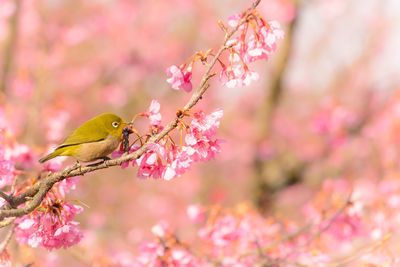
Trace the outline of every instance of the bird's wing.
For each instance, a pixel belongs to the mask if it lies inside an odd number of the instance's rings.
[[[103,140],[108,136],[108,132],[107,131],[103,125],[93,121],[94,120],[89,120],[83,124],[78,128],[64,140],[64,141],[58,148],[64,147],[67,146],[80,144],[84,143],[88,143],[95,142]]]

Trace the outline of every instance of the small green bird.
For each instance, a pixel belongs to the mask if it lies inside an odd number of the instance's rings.
[[[71,156],[78,160],[78,161],[87,162],[93,161],[99,159],[106,159],[108,155],[116,149],[122,140],[124,128],[131,124],[125,122],[117,115],[109,113],[105,113],[95,117],[84,123],[69,135],[62,144],[57,147],[53,152],[40,159],[39,162],[42,163],[58,156]]]

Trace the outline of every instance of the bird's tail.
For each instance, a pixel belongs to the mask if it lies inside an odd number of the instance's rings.
[[[56,149],[56,150],[49,154],[44,157],[43,157],[40,159],[39,160],[40,163],[43,163],[49,160],[54,158],[55,157],[59,156],[62,152],[60,149]]]

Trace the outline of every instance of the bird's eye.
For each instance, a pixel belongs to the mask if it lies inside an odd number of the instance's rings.
[[[119,126],[119,123],[115,121],[113,123],[112,121],[112,125],[115,129],[116,128]]]

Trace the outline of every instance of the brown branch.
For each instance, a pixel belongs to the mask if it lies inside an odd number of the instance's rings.
[[[10,205],[11,204],[10,201],[12,201],[12,197],[8,195],[1,190],[0,191],[0,197],[7,201]]]
[[[284,89],[284,85],[283,83],[288,64],[293,52],[294,42],[294,36],[296,32],[298,23],[299,15],[301,9],[300,2],[296,0],[292,0],[295,6],[297,14],[295,18],[290,22],[285,33],[285,38],[283,44],[281,45],[279,58],[275,70],[274,80],[272,80],[265,97],[263,105],[258,115],[258,121],[261,121],[259,131],[255,145],[257,148],[257,152],[260,146],[271,134],[271,128],[275,112],[281,100]],[[258,151],[253,160],[254,176],[254,188],[255,192],[254,197],[254,201],[256,205],[262,211],[266,211],[272,198],[272,193],[273,193],[288,185],[292,182],[290,178],[284,183],[277,185],[265,178],[265,173],[266,163],[259,156]],[[298,170],[294,170],[295,172],[300,171],[299,174],[301,174],[302,166],[298,166]],[[295,173],[295,179],[297,179],[297,173]],[[293,181],[294,183],[298,181]]]
[[[25,206],[18,208],[4,209],[0,210],[0,220],[11,217],[19,217],[28,214],[36,209],[41,203],[49,190],[53,187],[55,183],[59,182],[69,177],[78,176],[98,170],[120,165],[125,162],[137,159],[143,155],[147,151],[150,144],[156,143],[166,136],[177,127],[180,118],[176,117],[159,133],[150,137],[148,141],[136,151],[130,154],[125,154],[118,158],[114,159],[108,160],[95,166],[70,166],[59,172],[48,174],[45,178],[28,189],[19,195],[10,198],[10,205],[16,207],[24,203],[28,202]],[[227,45],[227,41],[237,32],[240,26],[247,22],[249,16],[254,10],[260,2],[262,0],[257,0],[252,7],[247,10],[238,25],[229,32],[225,34],[223,45],[219,49],[203,75],[200,84],[194,92],[190,99],[181,111],[185,113],[189,111],[202,97],[209,87],[208,81],[214,76],[212,70],[222,53],[230,47]]]
[[[9,79],[12,67],[14,61],[16,45],[17,45],[18,33],[19,20],[21,9],[21,0],[15,0],[15,9],[13,14],[11,18],[10,17],[9,37],[8,41],[4,49],[4,54],[0,76],[0,92],[5,93],[9,84]]]

